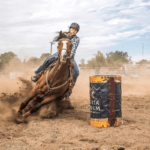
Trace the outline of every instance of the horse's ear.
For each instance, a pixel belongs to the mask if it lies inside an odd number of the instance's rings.
[[[56,36],[53,40],[55,42],[56,42],[63,38],[67,38],[67,34],[66,36],[62,31],[62,29],[59,33],[58,31],[59,35],[60,36]]]
[[[62,35],[62,29],[59,33],[58,31],[59,35],[60,36],[57,36],[53,39],[53,43],[54,42],[60,41],[58,40],[61,39]]]
[[[60,38],[62,35],[62,29],[59,33]]]

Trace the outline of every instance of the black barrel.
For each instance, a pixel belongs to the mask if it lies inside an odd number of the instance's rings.
[[[121,103],[122,99],[121,94],[121,77],[119,76],[108,76],[104,75],[102,76],[91,76],[90,79],[90,105],[91,119],[90,124],[97,127],[120,126],[118,125],[122,124],[122,118]]]

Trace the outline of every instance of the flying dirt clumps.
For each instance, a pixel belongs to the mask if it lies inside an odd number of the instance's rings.
[[[15,115],[17,115],[15,110],[19,110],[18,109],[20,106],[21,102],[23,102],[27,97],[31,90],[33,89],[32,82],[23,78],[19,78],[19,80],[20,81],[15,80],[18,84],[19,81],[21,82],[22,86],[19,85],[19,89],[17,91],[17,87],[12,91],[8,88],[5,92],[1,93],[0,100],[0,120],[8,121],[12,121],[16,123],[26,123],[26,120],[18,116]],[[40,111],[35,114],[35,115],[39,114],[39,117],[44,118],[53,118],[55,117],[65,109],[70,109],[70,103],[67,101],[63,101],[57,102],[55,101],[41,108]],[[35,100],[31,101],[32,102],[27,105],[29,105],[29,109],[24,112],[31,110],[30,109],[39,101],[37,101],[38,99],[37,98],[35,102]],[[15,83],[13,80],[11,83]],[[16,93],[10,93],[10,91]]]
[[[12,117],[13,113],[13,110],[18,107],[19,107],[20,103],[25,100],[25,99],[33,87],[32,88],[32,83],[29,81],[25,79],[21,78],[19,78],[19,82],[18,80],[16,80],[9,82],[9,80],[4,80],[3,79],[3,84],[6,81],[7,81],[4,87],[4,84],[3,87],[3,91],[4,92],[0,93],[0,120],[8,120]],[[8,82],[10,85],[9,87],[7,84]],[[14,83],[17,82],[18,84]],[[21,83],[19,83],[20,80]],[[5,87],[8,86],[7,88]]]

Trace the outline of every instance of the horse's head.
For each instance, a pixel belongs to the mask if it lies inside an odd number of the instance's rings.
[[[65,63],[66,63],[67,59],[70,58],[72,46],[71,41],[69,38],[63,38],[59,40],[57,50],[58,48],[58,54],[60,61],[60,62]]]

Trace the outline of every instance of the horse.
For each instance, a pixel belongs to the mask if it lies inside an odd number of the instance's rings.
[[[24,117],[22,118],[26,118],[32,114],[38,111],[41,107],[46,105],[52,102],[53,101],[62,100],[65,96],[65,94],[69,92],[71,95],[73,84],[73,74],[72,70],[73,64],[70,59],[71,57],[72,44],[71,43],[70,37],[65,36],[61,31],[59,34],[59,37],[55,38],[56,41],[60,41],[58,43],[57,49],[58,55],[58,59],[55,63],[55,65],[50,65],[44,72],[36,83],[35,87],[32,89],[25,101],[21,103],[19,110],[17,112],[18,115]],[[30,110],[24,113],[23,112],[29,103],[30,101],[31,103],[34,99],[38,99],[38,97],[42,97],[42,101],[39,103],[33,106],[32,107]]]

